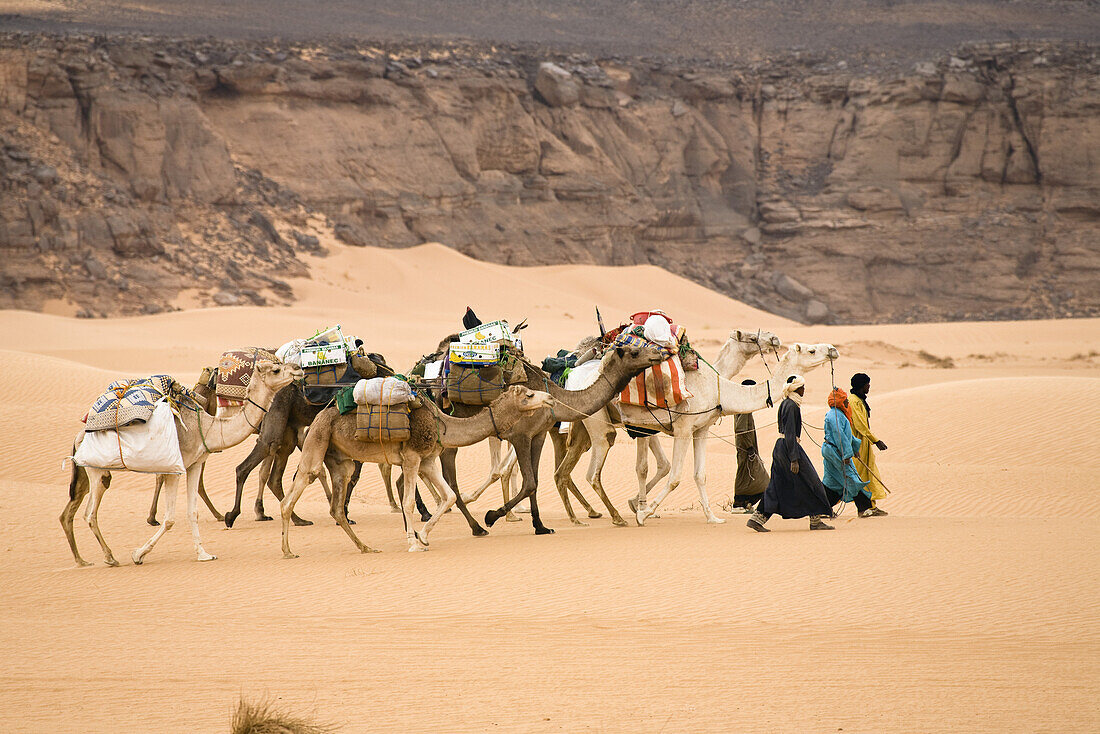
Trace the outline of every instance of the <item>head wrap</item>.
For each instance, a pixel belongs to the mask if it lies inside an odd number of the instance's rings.
[[[864,373],[855,373],[851,379],[851,386],[854,391],[858,391],[870,384],[870,376]]]
[[[805,386],[805,381],[800,375],[791,375],[788,379],[784,387],[783,392],[784,398],[790,399],[801,405],[803,396],[797,393],[798,388]]]
[[[846,392],[839,388],[834,388],[830,394],[827,402],[829,407],[838,409],[845,415],[850,424],[852,420],[851,408],[848,401],[848,396]]]

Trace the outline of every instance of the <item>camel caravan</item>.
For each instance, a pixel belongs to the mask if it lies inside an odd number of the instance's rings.
[[[643,527],[680,482],[689,448],[694,454],[693,474],[706,522],[724,523],[712,510],[707,491],[706,455],[709,430],[722,416],[748,414],[777,404],[796,379],[840,356],[831,344],[790,344],[785,350],[778,336],[766,331],[732,330],[711,364],[691,346],[685,329],[660,310],[638,312],[608,331],[597,313],[600,331],[536,364],[524,354],[522,335],[526,322],[513,327],[503,320],[484,323],[468,308],[461,331],[447,336],[404,375],[337,325],[275,348],[253,347],[229,350],[189,389],[167,374],[114,382],[92,402],[72,446],[69,500],[59,518],[76,563],[88,567],[77,547],[73,527],[75,515],[88,496],[84,515],[109,565],[119,565],[99,526],[98,513],[114,472],[152,473],[156,478],[148,521],[157,530],[131,557],[139,565],[174,523],[179,479],[185,477],[188,520],[198,561],[215,560],[203,547],[198,521],[199,500],[230,529],[240,515],[245,481],[259,467],[259,490],[253,503],[256,521],[272,520],[264,510],[265,487],[280,504],[283,558],[293,558],[289,528],[313,524],[295,513],[297,500],[318,479],[328,499],[330,515],[362,553],[376,552],[358,537],[347,514],[350,496],[365,463],[378,465],[392,512],[400,514],[409,552],[428,550],[431,532],[442,516],[456,506],[475,536],[485,536],[498,520],[517,521],[516,506],[526,502],[535,534],[553,534],[541,518],[537,493],[539,465],[548,436],[553,449],[555,486],[571,522],[583,526],[571,503],[574,498],[592,520],[603,516],[572,479],[573,469],[589,454],[585,479],[617,527],[629,524],[607,496],[600,475],[621,430],[636,441],[637,494],[627,502],[634,522]],[[210,456],[257,436],[254,448],[237,467],[234,506],[222,515],[210,500],[202,475]],[[461,493],[456,472],[458,450],[488,440],[491,464],[487,479],[473,491]],[[743,384],[735,378],[752,359],[769,360],[770,379],[761,384]],[[476,518],[469,507],[499,481],[503,503]],[[284,493],[283,474],[294,451],[301,452],[291,485]],[[674,439],[671,461],[657,439],[661,433]],[[656,474],[649,476],[649,454],[656,461]],[[163,522],[156,518],[163,497]],[[518,466],[518,489],[511,491]]]

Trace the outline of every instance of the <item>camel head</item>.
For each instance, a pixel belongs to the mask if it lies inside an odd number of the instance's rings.
[[[788,367],[793,374],[803,374],[829,361],[839,359],[839,353],[833,345],[826,343],[814,344],[792,343],[783,357]]]
[[[255,364],[255,374],[256,378],[249,386],[249,390],[258,383],[264,384],[273,394],[283,387],[304,376],[302,369],[295,365],[291,365],[280,362],[267,360],[258,360]]]
[[[608,349],[603,358],[600,370],[618,391],[626,387],[631,379],[646,369],[660,364],[668,360],[670,356],[669,351],[653,343],[648,343],[643,346],[614,346]]]
[[[533,390],[523,385],[511,385],[498,397],[492,401],[490,407],[493,411],[495,424],[499,430],[508,430],[520,420],[530,413],[543,408],[552,409],[556,402],[550,394],[542,391]]]
[[[736,329],[730,332],[727,344],[735,347],[743,353],[754,355],[762,353],[769,353],[777,354],[782,345],[781,340],[770,331],[762,330],[751,331]]]

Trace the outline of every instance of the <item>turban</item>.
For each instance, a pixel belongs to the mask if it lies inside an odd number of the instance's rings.
[[[844,413],[850,424],[852,420],[851,408],[848,401],[848,397],[846,392],[839,388],[834,388],[830,394],[827,401],[829,407],[838,409]]]
[[[802,397],[796,391],[799,387],[804,387],[805,383],[802,377],[798,375],[793,375],[787,379],[783,392],[784,398],[793,399],[796,403],[801,404]]]
[[[851,386],[853,390],[860,390],[870,383],[870,377],[864,373],[855,373],[851,379]]]

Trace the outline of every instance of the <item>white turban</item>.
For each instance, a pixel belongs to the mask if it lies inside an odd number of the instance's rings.
[[[783,391],[784,398],[788,398],[801,405],[803,396],[796,392],[799,388],[805,386],[805,381],[800,375],[793,375],[784,386]]]

